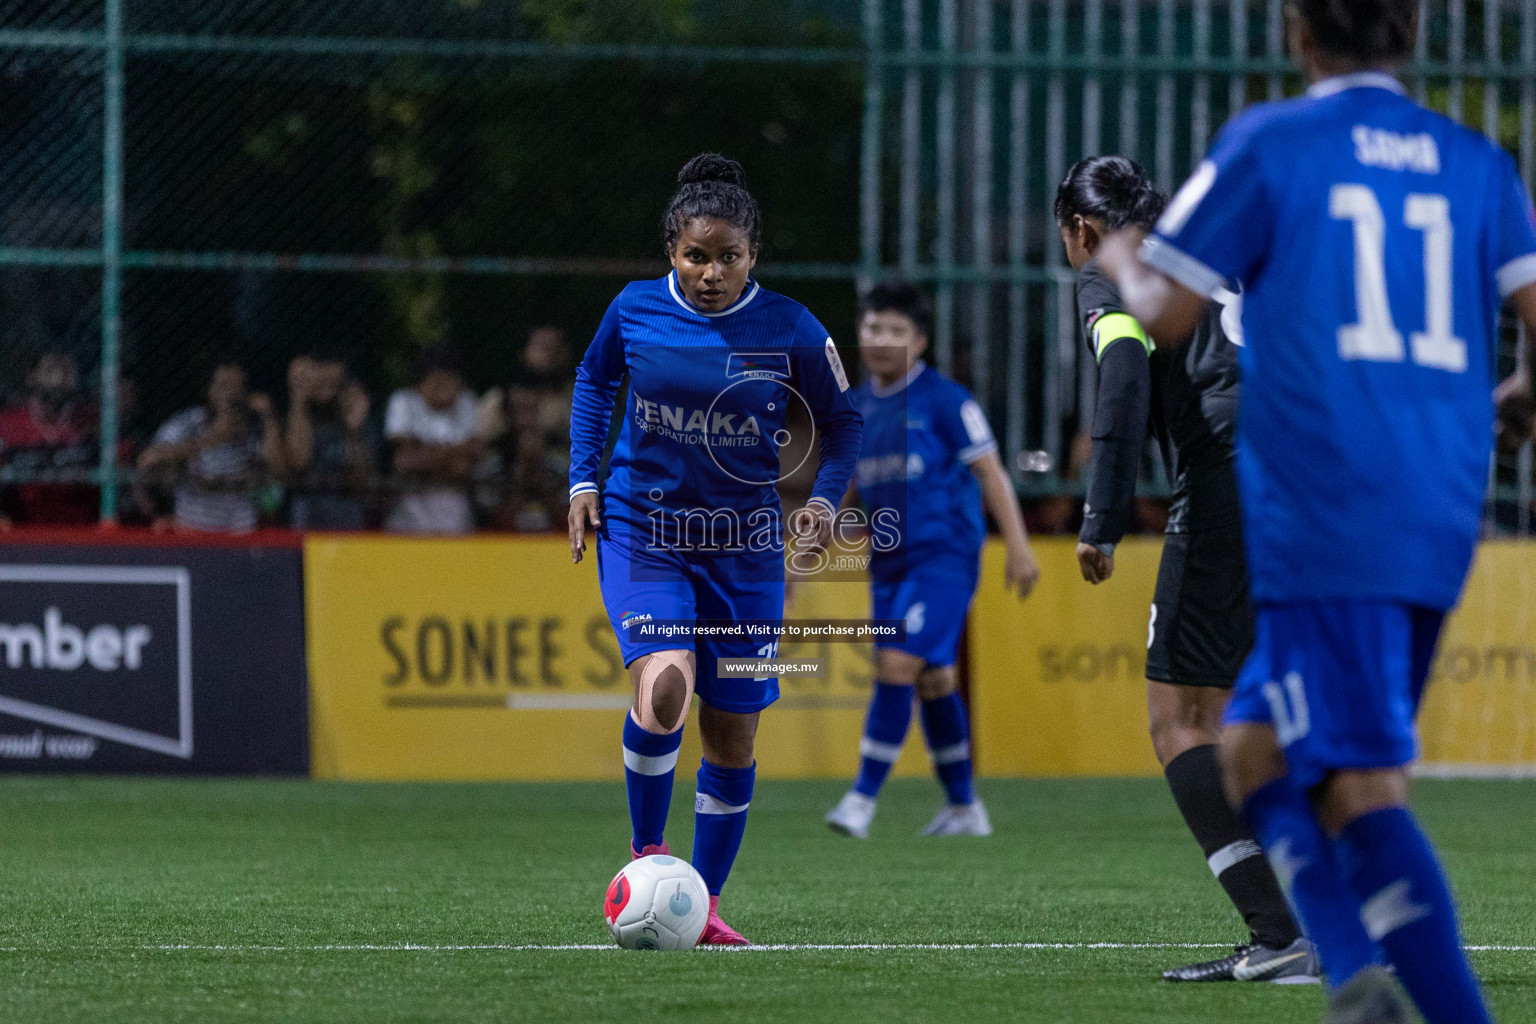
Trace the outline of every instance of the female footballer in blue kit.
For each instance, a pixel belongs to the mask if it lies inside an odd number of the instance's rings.
[[[696,624],[780,623],[784,610],[784,553],[779,496],[780,450],[792,441],[786,422],[790,407],[798,405],[819,437],[820,460],[811,499],[788,523],[799,551],[819,553],[830,540],[833,516],[861,448],[861,418],[851,403],[846,375],[828,332],[801,304],[761,288],[750,276],[760,247],[761,216],[737,162],[705,153],[686,164],[664,219],[665,246],[674,270],[662,279],[632,283],[612,302],[578,370],[571,422],[571,507],[568,523],[573,561],[582,561],[587,527],[595,530],[601,592],[634,687],[634,701],[623,728],[623,751],[635,857],[669,851],[663,837],[683,725],[692,695],[699,695],[703,758],[698,774],[693,864],[709,886],[711,911],[701,944],[748,945],[718,914],[719,895],[740,846],[755,779],[754,740],[759,713],[779,696],[777,677],[723,678],[716,669],[720,658],[772,658],[777,652],[776,638],[691,635]],[[625,376],[629,385],[622,425],[600,499],[597,478],[616,399]]]
[[[1294,0],[1288,7],[1291,50],[1310,85],[1305,97],[1252,108],[1233,120],[1143,244],[1139,233],[1111,235],[1098,259],[1116,279],[1126,307],[1162,345],[1188,335],[1212,293],[1240,282],[1243,292],[1242,409],[1238,424],[1237,466],[1257,623],[1255,644],[1226,711],[1222,750],[1229,792],[1244,810],[1319,952],[1331,991],[1327,1024],[1398,1024],[1409,1019],[1396,990],[1404,986],[1428,1024],[1487,1024],[1492,1020],[1461,944],[1455,902],[1432,848],[1408,806],[1408,769],[1417,752],[1415,720],[1445,616],[1459,598],[1477,544],[1495,420],[1495,354],[1503,302],[1536,330],[1536,213],[1513,160],[1491,140],[1415,103],[1391,72],[1414,51],[1417,5],[1411,0]],[[1531,407],[1527,374],[1499,386],[1507,430]]]
[[[871,520],[882,519],[892,542],[872,543],[870,567],[873,619],[905,621],[905,639],[875,645],[875,679],[860,748],[860,768],[854,784],[824,820],[836,832],[867,839],[881,787],[901,751],[917,703],[933,767],[947,799],[922,835],[991,835],[987,810],[974,792],[967,711],[959,691],[955,664],[968,610],[979,581],[981,548],[986,536],[985,510],[993,515],[1005,545],[1004,580],[1026,598],[1040,575],[1014,494],[984,414],[966,389],[923,362],[933,318],[924,295],[910,284],[886,283],[873,288],[860,299],[860,352],[871,378],[854,391],[854,403],[864,417],[864,439],[851,498],[868,509]]]

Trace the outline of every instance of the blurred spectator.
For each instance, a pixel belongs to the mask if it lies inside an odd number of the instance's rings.
[[[1082,499],[1071,494],[1059,493],[1037,498],[1024,504],[1025,523],[1029,533],[1045,535],[1077,532],[1081,519]],[[1069,443],[1066,463],[1060,479],[1065,482],[1079,482],[1091,456],[1092,438],[1087,432],[1079,432],[1074,435]]]
[[[416,387],[397,391],[390,398],[385,420],[385,436],[393,446],[393,469],[403,490],[386,519],[386,529],[403,533],[470,533],[474,528],[473,508],[468,494],[474,469],[485,447],[476,432],[476,401],[465,385],[462,358],[449,345],[437,345],[421,353]]]
[[[1138,532],[1152,534],[1163,534],[1166,530],[1169,517],[1170,504],[1168,499],[1142,495],[1136,498],[1135,505],[1137,523],[1133,524]]]
[[[25,392],[17,402],[0,411],[0,456],[7,474],[29,479],[0,490],[0,526],[20,524],[80,525],[96,523],[99,512],[99,491],[87,477],[98,461],[93,406],[79,393],[79,373],[73,356],[62,350],[52,349],[42,352],[25,377]]]
[[[177,527],[194,530],[245,532],[256,528],[258,517],[258,498],[267,475],[281,475],[284,463],[281,430],[269,396],[249,393],[246,372],[236,364],[222,364],[213,371],[207,390],[206,404],[179,412],[161,426],[149,448],[140,456],[139,467],[144,474],[171,474],[175,481],[174,516]]]
[[[369,426],[370,399],[358,383],[348,380],[345,361],[334,354],[319,352],[299,356],[289,365],[287,426],[284,449],[291,490],[289,522],[294,529],[359,530],[367,524],[364,497],[376,464],[378,443]]]
[[[501,447],[501,464],[499,500],[492,515],[494,528],[524,532],[547,532],[564,522],[569,506],[567,475],[569,455],[568,443],[562,446],[540,422],[538,396],[523,389],[514,389],[507,395],[508,431]]]
[[[117,463],[121,472],[117,514],[118,523],[127,526],[150,526],[162,513],[156,506],[153,491],[134,471],[140,455],[149,441],[140,412],[141,389],[135,379],[122,373],[118,379],[118,452]]]
[[[520,387],[537,400],[537,427],[549,437],[562,439],[568,449],[568,434],[574,379],[574,367],[571,362],[564,331],[555,326],[540,326],[531,331],[524,348]]]
[[[525,429],[534,428],[540,431],[552,446],[568,451],[568,434],[574,376],[563,330],[552,326],[542,326],[532,329],[524,346],[516,382],[504,388],[495,387],[488,391],[480,403],[480,428],[482,436],[492,441],[502,439],[512,431],[514,418],[522,417]],[[514,400],[533,403],[534,409],[512,410]]]
[[[569,422],[574,374],[562,329],[550,325],[533,328],[524,347],[517,383],[489,390],[480,403],[477,431],[495,450],[495,470],[500,482],[492,500],[491,524],[496,528],[532,532],[548,531],[564,520],[568,502],[566,477],[569,464]]]
[[[1079,515],[1082,499],[1069,494],[1052,494],[1023,502],[1023,509],[1027,531],[1031,535],[1050,535],[1075,533],[1080,520]]]
[[[138,454],[143,448],[146,440],[139,413],[140,389],[136,381],[125,374],[119,374],[117,386],[117,409],[118,465],[131,468],[136,462]],[[94,426],[99,426],[99,417],[94,405],[91,419]]]

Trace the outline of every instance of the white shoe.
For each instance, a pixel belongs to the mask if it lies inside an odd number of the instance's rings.
[[[947,804],[939,810],[932,821],[920,833],[926,836],[954,836],[958,835],[989,836],[993,830],[984,805],[978,799],[968,804],[956,805]]]
[[[833,830],[855,838],[867,839],[876,808],[876,800],[850,789],[826,816],[824,820]]]

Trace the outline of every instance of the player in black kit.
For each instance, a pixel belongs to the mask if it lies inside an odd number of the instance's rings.
[[[1157,352],[1138,322],[1124,311],[1116,286],[1092,258],[1102,237],[1129,224],[1152,229],[1166,202],[1137,164],[1121,156],[1101,156],[1074,165],[1057,192],[1055,212],[1070,262],[1078,272],[1077,303],[1087,343],[1099,366],[1088,491],[1077,554],[1084,578],[1095,585],[1111,578],[1116,545],[1126,532],[1149,422],[1176,488],[1151,613],[1147,667],[1149,719],[1153,746],[1179,808],[1217,877],[1250,929],[1250,940],[1226,958],[1165,971],[1166,981],[1305,981],[1319,974],[1318,959],[1309,941],[1302,937],[1264,853],[1223,796],[1216,750],[1222,714],[1239,670],[1252,645],[1254,616],[1249,602],[1233,456],[1239,390],[1236,342],[1242,338],[1237,298],[1209,304],[1199,326],[1185,345]]]

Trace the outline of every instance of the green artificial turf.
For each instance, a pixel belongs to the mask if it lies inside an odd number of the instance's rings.
[[[8,778],[0,783],[0,1021],[490,1022],[495,1021],[750,1022],[999,1021],[1022,1022],[1317,1022],[1323,1006],[1319,988],[1161,983],[1160,968],[1220,952],[1170,949],[899,949],[657,953],[442,948],[606,942],[600,911],[606,882],[626,859],[627,825],[621,785],[360,785],[289,782]],[[832,783],[761,783],[754,799],[747,841],[724,901],[725,918],[760,944],[1235,943],[1243,934],[1159,781],[983,782],[997,832],[991,839],[918,839],[938,792],[929,782],[892,783],[868,843],[833,836],[819,821],[842,788]],[[1536,947],[1536,783],[1422,781],[1415,797],[1461,895],[1469,944]],[[1501,1023],[1536,1022],[1536,951],[1492,951],[1473,954]],[[691,829],[690,787],[680,778],[670,839],[685,854]]]

